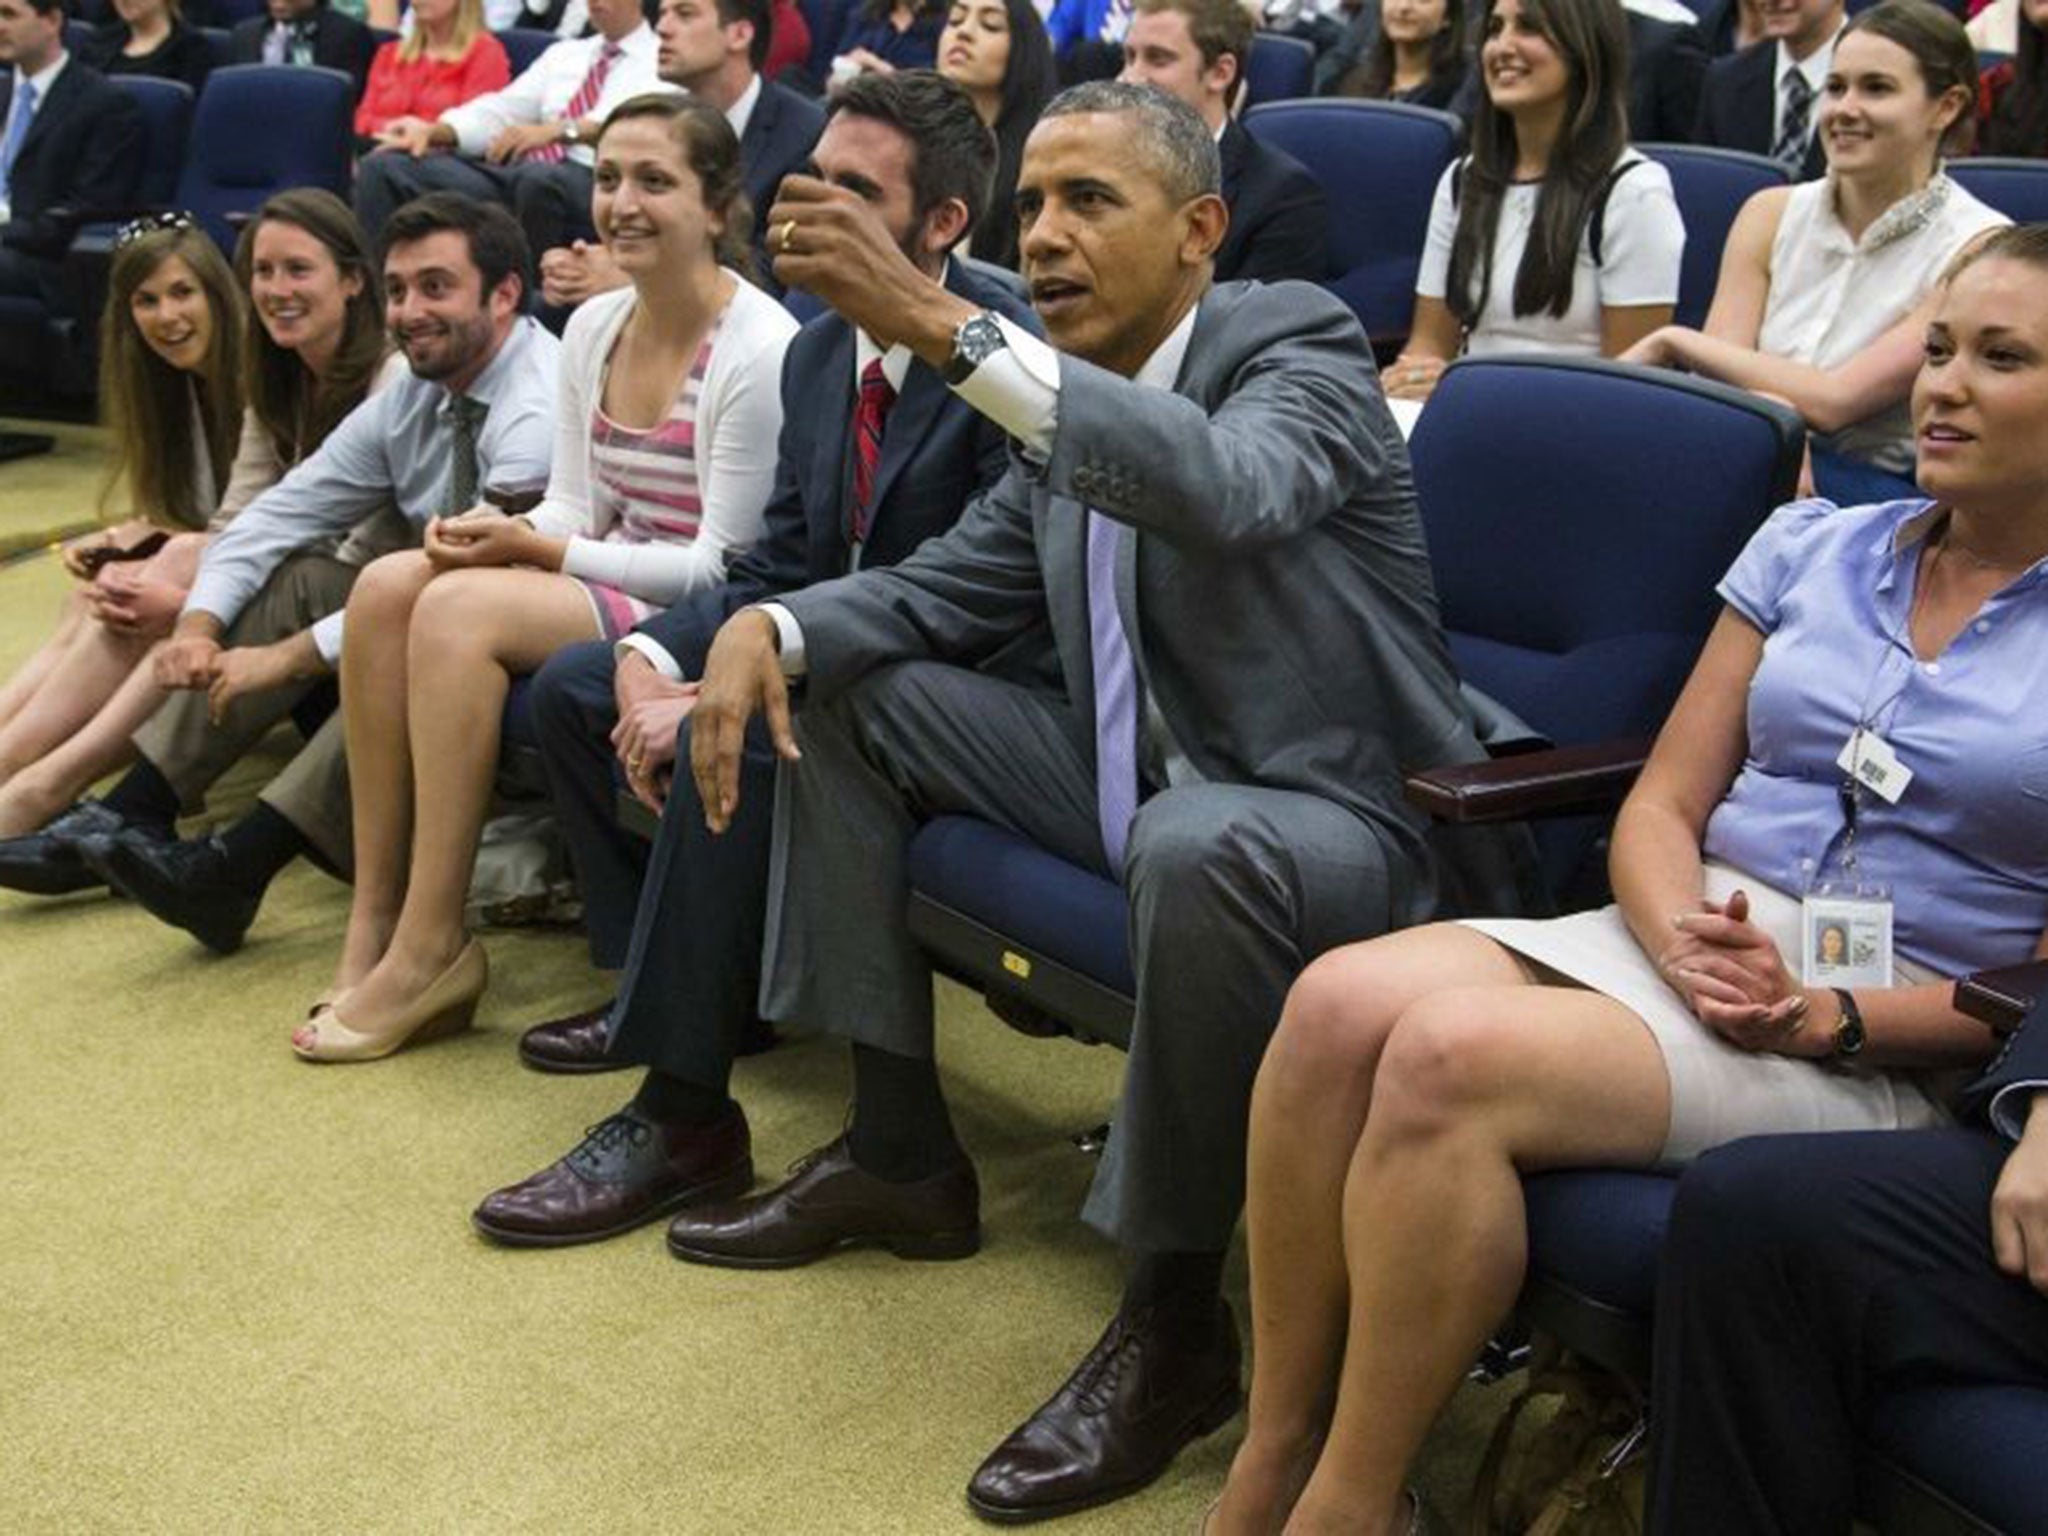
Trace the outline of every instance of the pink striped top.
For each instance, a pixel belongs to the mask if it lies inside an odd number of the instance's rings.
[[[692,542],[698,534],[703,511],[696,452],[696,414],[703,382],[723,318],[723,312],[701,343],[691,368],[666,418],[651,429],[637,429],[615,422],[602,410],[603,387],[592,405],[590,429],[593,484],[592,502],[599,537],[606,542]]]

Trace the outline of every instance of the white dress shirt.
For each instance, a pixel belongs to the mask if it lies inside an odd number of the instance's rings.
[[[504,128],[560,121],[607,41],[601,34],[554,43],[527,69],[505,87],[442,112],[438,121],[455,130],[459,152],[479,157]],[[613,62],[590,116],[601,119],[630,97],[653,91],[676,91],[656,75],[657,39],[645,22],[617,42],[623,55]],[[586,167],[593,163],[594,153],[589,143],[567,145],[567,158]]]

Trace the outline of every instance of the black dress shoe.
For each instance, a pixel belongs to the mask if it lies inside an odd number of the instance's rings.
[[[0,841],[0,887],[40,895],[57,895],[98,888],[108,883],[81,857],[80,840],[93,836],[112,836],[132,829],[144,837],[150,833],[94,799],[76,803],[35,833]]]
[[[939,1260],[966,1258],[979,1249],[978,1179],[966,1158],[937,1174],[911,1183],[887,1182],[854,1164],[844,1135],[797,1163],[788,1182],[760,1196],[724,1205],[685,1210],[670,1226],[668,1242],[671,1253],[684,1260],[723,1267],[768,1269],[795,1267],[821,1259],[837,1249],[858,1245],[879,1245],[903,1258]]]
[[[521,1062],[532,1070],[556,1074],[592,1074],[619,1070],[637,1063],[609,1056],[611,1001],[590,1010],[531,1027],[521,1037],[518,1050]],[[760,1020],[752,1021],[734,1054],[741,1056],[755,1055],[771,1049],[777,1041],[772,1027]]]
[[[108,884],[162,921],[186,931],[215,953],[226,955],[238,949],[262,901],[263,889],[251,890],[230,878],[226,851],[218,835],[196,840],[156,839],[130,832],[111,837],[95,836],[80,840],[80,855]]]
[[[740,1109],[709,1126],[673,1126],[657,1123],[630,1106],[592,1127],[583,1142],[562,1159],[526,1179],[490,1194],[476,1209],[471,1221],[482,1234],[508,1246],[559,1246],[596,1241],[629,1231],[692,1201],[728,1199],[745,1192],[753,1180],[748,1123]]]
[[[986,1459],[969,1484],[966,1499],[977,1515],[1001,1523],[1023,1523],[1065,1515],[1135,1493],[1162,1474],[1182,1447],[1226,1424],[1241,1404],[1241,1351],[1236,1324],[1226,1302],[1212,1326],[1194,1329],[1153,1308],[1119,1314],[1062,1387]]]

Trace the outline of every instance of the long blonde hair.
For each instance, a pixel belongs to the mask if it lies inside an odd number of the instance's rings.
[[[207,453],[212,485],[224,488],[239,438],[243,408],[239,353],[244,323],[243,303],[231,269],[212,239],[197,227],[171,227],[143,233],[118,246],[111,264],[108,295],[101,322],[100,404],[102,421],[112,432],[114,451],[102,497],[103,509],[125,473],[134,512],[152,523],[188,529],[204,528],[217,507],[198,505],[197,453]],[[134,294],[171,257],[183,259],[204,292],[212,317],[211,342],[201,365],[188,375],[165,362],[145,342],[130,310]],[[194,439],[190,403],[196,389],[204,433]]]
[[[484,29],[484,16],[482,0],[457,0],[451,44],[454,57],[459,58],[465,56],[474,40]],[[410,33],[400,42],[398,57],[403,62],[413,62],[422,56],[426,47],[425,27],[414,16],[415,23]]]

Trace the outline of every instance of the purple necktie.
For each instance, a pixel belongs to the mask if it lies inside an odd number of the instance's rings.
[[[1136,683],[1133,657],[1116,601],[1116,567],[1121,535],[1121,525],[1090,510],[1087,515],[1087,571],[1096,725],[1096,760],[1099,822],[1105,855],[1111,873],[1121,882],[1126,841],[1137,804],[1136,755]]]

